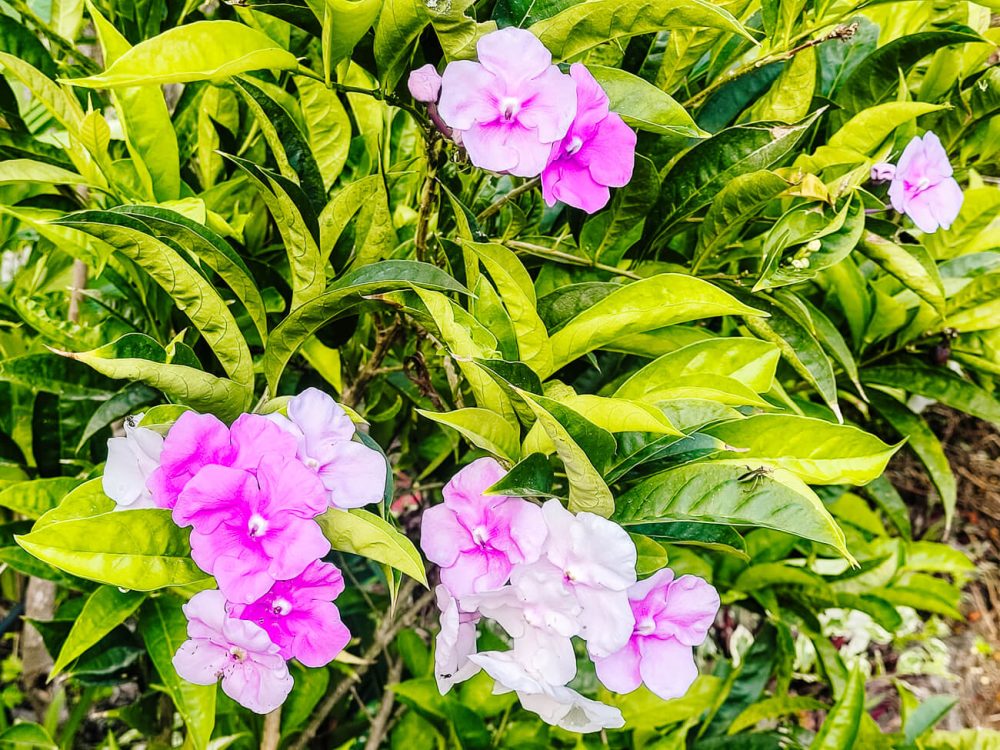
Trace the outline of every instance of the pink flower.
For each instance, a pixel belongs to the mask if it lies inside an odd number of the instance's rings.
[[[891,181],[894,177],[896,168],[893,164],[886,162],[880,162],[873,165],[870,172],[870,179],[875,182],[882,182]]]
[[[429,560],[441,566],[441,581],[455,597],[497,589],[507,583],[514,565],[538,559],[546,533],[539,508],[523,499],[501,496],[485,496],[484,491],[501,479],[506,473],[496,461],[490,458],[481,458],[459,471],[443,489],[444,503],[427,509],[422,516],[421,546]]]
[[[550,158],[542,174],[543,197],[550,207],[559,201],[591,213],[603,208],[610,199],[610,187],[623,187],[632,177],[637,139],[635,132],[627,126],[617,113],[609,112],[609,100],[605,92],[583,64],[576,63],[571,66],[570,74],[576,83],[577,99],[577,114],[564,138],[552,147]]]
[[[643,682],[653,693],[666,700],[683,696],[698,675],[691,648],[703,642],[719,608],[720,600],[716,590],[702,579],[688,575],[675,580],[671,570],[665,569],[629,588],[629,598],[635,621],[634,631],[628,643],[620,650],[606,657],[595,660],[598,677],[608,689],[621,693],[632,692]]]
[[[442,78],[433,65],[427,64],[410,72],[408,79],[408,89],[415,100],[426,103],[436,102],[441,89]]]
[[[530,31],[510,27],[487,34],[479,39],[477,46],[479,62],[457,61],[450,63],[444,71],[438,110],[442,119],[460,138],[473,164],[481,168],[531,178],[542,173],[553,144],[564,137],[576,112],[576,85],[552,63],[551,54]]]
[[[263,629],[249,621],[232,618],[227,615],[225,597],[219,590],[200,591],[182,608],[188,619],[188,640],[181,645],[173,658],[174,667],[181,678],[199,685],[212,685],[222,678],[222,689],[228,696],[250,710],[260,714],[269,713],[283,703],[293,687],[293,680],[279,651]]]
[[[170,509],[174,507],[181,492],[189,481],[204,467],[212,465],[255,471],[262,456],[269,455],[291,458],[295,456],[296,444],[293,437],[283,432],[266,417],[252,414],[244,414],[229,428],[215,417],[186,411],[171,428],[163,444],[159,467],[150,476],[147,483],[157,507]]]
[[[963,193],[956,180],[952,177],[953,171],[945,151],[938,137],[932,132],[928,131],[923,138],[914,137],[905,148],[896,166],[889,189],[889,197],[894,208],[910,217],[920,230],[927,233],[936,231],[939,227],[948,229],[959,213],[963,202]]]
[[[263,628],[274,643],[278,645],[283,659],[295,658],[308,667],[321,667],[333,660],[346,646],[350,639],[350,632],[342,622],[339,611],[332,601],[344,590],[342,573],[334,564],[318,561],[313,562],[299,575],[291,579],[276,581],[264,596],[251,604],[231,604],[231,613],[234,617],[253,622]]]
[[[312,563],[329,552],[330,544],[313,518],[327,508],[326,495],[317,477],[297,460],[266,456],[260,461],[256,475],[244,470],[214,465],[204,467],[184,487],[173,510],[173,518],[179,526],[194,526],[190,539],[192,557],[203,570],[215,576],[222,591],[231,602],[249,604],[263,597],[276,582],[297,577]]]
[[[295,455],[308,467],[316,472],[327,491],[329,504],[342,509],[353,508],[380,501],[385,491],[388,469],[385,459],[378,451],[353,440],[356,430],[354,424],[344,410],[327,394],[315,388],[309,388],[290,400],[287,407],[288,417],[272,414],[270,419],[295,439]]]

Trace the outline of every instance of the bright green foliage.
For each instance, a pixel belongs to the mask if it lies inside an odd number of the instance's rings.
[[[230,421],[244,411],[279,412],[288,396],[312,385],[334,392],[395,471],[381,506],[321,516],[337,561],[359,585],[337,603],[357,640],[329,670],[292,669],[297,683],[280,720],[283,748],[315,731],[315,747],[363,747],[390,675],[401,674],[380,747],[422,748],[951,748],[966,735],[932,731],[951,699],[905,697],[901,731],[885,735],[866,711],[866,673],[831,642],[831,621],[854,615],[897,635],[905,612],[955,619],[972,564],[944,538],[960,498],[944,450],[920,411],[925,398],[1000,425],[1000,187],[1000,78],[990,56],[1000,39],[987,3],[891,3],[755,0],[250,0],[245,3],[13,0],[0,10],[0,594],[13,601],[29,575],[58,583],[60,607],[40,629],[84,716],[96,689],[131,682],[137,705],[115,709],[107,749],[128,729],[159,742],[183,726],[184,748],[259,748],[262,724],[215,691],[179,680],[170,659],[184,637],[183,599],[213,582],[190,560],[187,536],[161,509],[116,513],[98,478],[109,438],[129,414],[163,433],[187,407]],[[432,681],[429,617],[368,658],[402,664],[352,684],[335,707],[324,698],[372,665],[358,658],[413,597],[403,577],[428,585],[411,504],[429,505],[458,467],[486,454],[512,469],[493,493],[563,501],[623,523],[638,545],[640,576],[664,567],[706,578],[721,592],[727,624],[703,653],[706,669],[686,696],[665,702],[643,689],[626,696],[598,695],[623,710],[627,729],[584,740],[541,724],[481,674],[442,697]],[[562,63],[585,62],[639,138],[634,178],[595,215],[545,205],[537,188],[476,169],[438,134],[405,89],[408,69],[472,57],[480,35],[511,24],[532,30]],[[892,210],[869,172],[929,128],[941,136],[966,196],[951,228],[924,235]],[[936,490],[941,522],[914,528],[907,505],[882,472],[898,449],[915,453]],[[76,727],[54,721],[0,728],[0,746],[72,747]],[[736,621],[753,631],[753,644],[731,660]],[[827,713],[817,732],[797,720],[804,711]]]

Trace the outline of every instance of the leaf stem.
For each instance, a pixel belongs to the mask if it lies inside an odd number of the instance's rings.
[[[481,212],[476,217],[477,222],[481,222],[500,211],[505,204],[537,186],[540,182],[540,177],[535,177],[514,188],[502,196]]]

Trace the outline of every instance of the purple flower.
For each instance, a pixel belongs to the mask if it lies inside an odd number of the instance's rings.
[[[459,61],[450,63],[444,71],[438,110],[442,119],[462,141],[473,164],[481,168],[526,177],[540,175],[548,160],[552,144],[561,140],[568,130],[576,112],[576,84],[553,64],[550,53],[535,36],[528,31],[511,27],[484,35],[477,43],[479,62]]]
[[[222,592],[231,602],[249,604],[263,597],[277,581],[292,579],[299,575],[313,562],[329,552],[330,544],[313,518],[327,509],[326,494],[316,475],[294,459],[266,456],[260,462],[255,475],[245,470],[215,465],[204,466],[184,487],[173,510],[173,518],[179,526],[193,525],[190,540],[192,557],[203,570],[215,576]]]
[[[221,677],[223,692],[241,705],[259,714],[269,713],[283,703],[293,687],[293,680],[276,644],[271,641],[264,630],[251,622],[230,617],[226,613],[225,597],[218,589],[197,593],[182,609],[188,619],[188,640],[181,645],[173,658],[173,664],[179,676],[190,682],[201,685],[214,685]]]
[[[384,456],[377,451],[353,440],[356,430],[349,416],[329,395],[315,388],[309,388],[290,400],[287,407],[288,417],[272,414],[270,419],[296,440],[294,454],[309,468],[316,472],[327,491],[329,504],[342,509],[353,508],[381,501],[385,489],[388,469]]]
[[[882,182],[891,181],[895,175],[896,166],[887,162],[880,162],[873,165],[871,169],[870,176],[871,180],[875,182]]]
[[[691,648],[703,642],[719,608],[720,600],[716,590],[702,579],[687,575],[675,580],[672,570],[664,569],[629,588],[629,598],[635,622],[633,633],[627,644],[617,652],[595,660],[598,677],[608,689],[621,693],[632,692],[643,682],[653,693],[666,700],[683,696],[698,675]]]
[[[945,151],[938,137],[932,132],[928,131],[923,138],[914,137],[905,148],[896,166],[889,189],[889,197],[894,208],[910,217],[920,230],[927,233],[936,231],[939,227],[948,229],[959,213],[963,202],[963,193],[956,180],[952,177],[953,171]]]
[[[425,103],[432,103],[437,101],[441,88],[442,78],[433,65],[427,64],[410,72],[408,79],[408,88],[410,93],[415,100]]]
[[[268,418],[253,414],[244,414],[229,428],[212,415],[185,412],[171,428],[163,444],[159,467],[151,474],[147,483],[156,507],[172,509],[184,487],[206,466],[221,466],[255,472],[262,457],[267,455],[289,458],[295,457],[296,445],[294,437],[284,432]]]
[[[279,647],[282,658],[295,658],[308,667],[320,667],[326,665],[340,653],[350,640],[350,633],[342,621],[339,612],[333,601],[344,589],[342,573],[334,564],[317,561],[312,562],[300,575],[290,579],[276,581],[265,595],[251,604],[231,604],[231,614],[235,617],[252,622],[264,629],[270,638]]]
[[[541,175],[544,199],[550,207],[559,201],[591,213],[603,208],[610,199],[610,187],[622,187],[628,183],[633,173],[637,138],[635,132],[627,126],[617,113],[609,112],[609,100],[605,92],[583,64],[577,62],[571,66],[570,74],[576,83],[577,99],[576,115],[568,131],[561,141],[553,146],[549,161]]]
[[[441,566],[441,581],[455,597],[498,589],[506,583],[514,565],[538,559],[546,533],[539,508],[527,501],[512,497],[483,495],[484,491],[501,479],[506,473],[496,461],[490,458],[481,458],[459,471],[443,489],[444,503],[427,509],[422,517],[421,546],[429,560]]]

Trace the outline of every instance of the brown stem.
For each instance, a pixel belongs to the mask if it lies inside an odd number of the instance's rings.
[[[427,238],[430,215],[437,189],[437,174],[443,142],[439,137],[433,134],[427,148],[427,158],[428,166],[422,187],[414,242],[417,260],[426,262],[428,258]]]
[[[858,23],[845,24],[839,25],[830,32],[821,37],[806,41],[786,51],[771,54],[746,64],[728,76],[717,80],[693,96],[683,103],[684,109],[690,109],[700,104],[712,93],[719,88],[754,70],[771,63],[790,59],[800,52],[834,39],[848,40],[857,32]]]
[[[281,713],[281,708],[280,706],[265,716],[261,739],[260,750],[278,750],[280,739]]]
[[[378,331],[376,337],[376,343],[371,356],[352,383],[344,389],[342,400],[344,404],[353,408],[359,403],[367,386],[380,370],[381,366],[402,326],[402,321],[397,317],[389,327]]]
[[[481,212],[476,218],[477,222],[481,222],[498,212],[506,203],[529,191],[535,187],[540,183],[540,177],[535,177],[514,188],[493,203]]]
[[[376,715],[372,721],[368,739],[363,750],[377,750],[386,732],[394,705],[394,692],[390,689],[392,685],[396,684],[401,680],[403,664],[402,659],[396,659],[390,666],[382,701]]]
[[[72,276],[68,314],[68,320],[73,323],[79,322],[80,308],[80,303],[87,283],[88,271],[86,264],[82,261],[78,259],[74,261],[72,268]]]
[[[312,718],[296,741],[289,746],[288,750],[303,750],[315,736],[325,720],[343,698],[349,691],[352,685],[361,679],[380,654],[404,627],[408,626],[434,599],[434,592],[426,592],[395,620],[389,616],[384,619],[376,632],[374,640],[362,657],[363,663],[357,667],[353,675],[346,676],[329,696],[314,710]],[[408,579],[402,586],[399,593],[399,599],[409,596],[416,586],[415,582]]]

